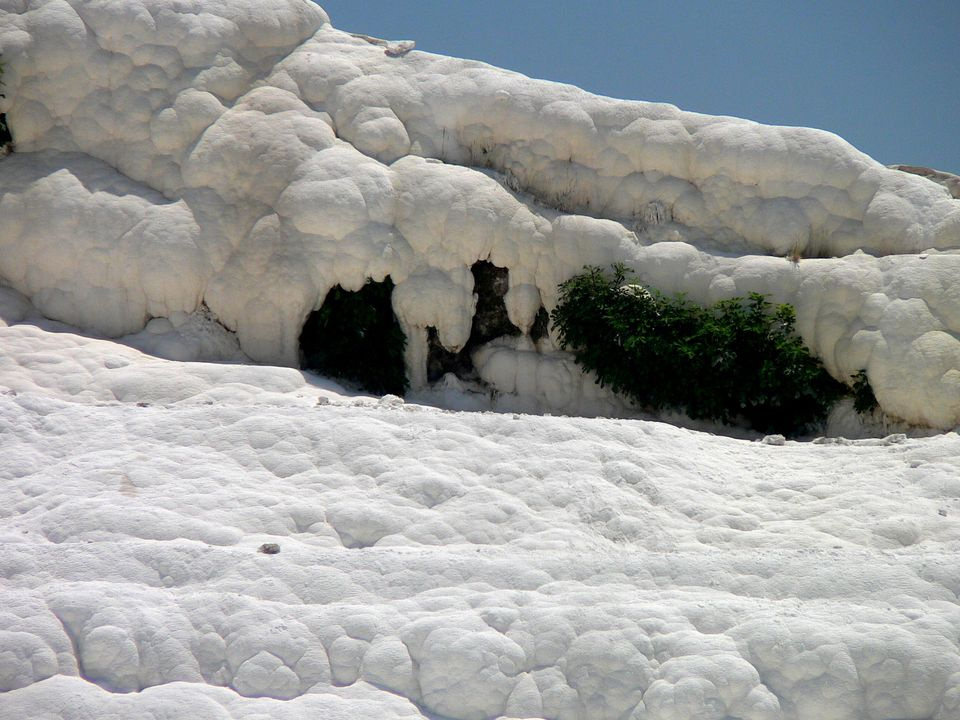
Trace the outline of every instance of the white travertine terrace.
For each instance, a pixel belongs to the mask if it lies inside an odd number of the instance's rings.
[[[748,442],[651,421],[438,411],[394,397],[352,396],[290,368],[161,360],[114,342],[58,331],[12,289],[0,290],[0,718],[29,720],[644,720],[955,720],[960,714],[960,575],[956,568],[960,533],[960,438],[956,433],[836,442]],[[265,542],[280,546],[278,555],[257,552]]]
[[[553,412],[613,413],[623,410],[546,338],[528,334],[540,307],[553,308],[559,283],[589,264],[629,263],[648,284],[704,302],[758,290],[796,306],[803,338],[841,379],[865,367],[886,411],[916,424],[950,429],[960,422],[960,204],[935,182],[880,166],[831,134],[684,113],[670,106],[612,100],[470,62],[434,56],[341,33],[307,0],[0,0],[0,50],[6,67],[3,105],[18,147],[0,161],[0,717],[33,720],[798,720],[956,720],[960,715],[960,437],[955,433],[801,443],[774,436],[755,443],[641,420],[441,411],[391,396],[365,397],[290,367],[186,361],[244,359],[295,366],[301,325],[331,287],[392,276],[394,308],[409,338],[408,370],[423,385],[429,327],[452,349],[467,343],[476,299],[471,265],[482,259],[509,269],[508,314],[526,334],[478,348],[473,362],[489,385]],[[125,341],[71,333],[59,321]]]
[[[427,327],[436,327],[442,344],[456,350],[468,340],[474,304],[471,264],[484,259],[509,269],[508,313],[516,326],[529,330],[539,309],[556,305],[557,285],[587,265],[626,261],[645,283],[704,302],[757,291],[796,305],[801,336],[838,379],[865,368],[883,410],[912,424],[948,429],[960,422],[960,203],[937,183],[882,166],[830,133],[683,112],[669,105],[614,100],[472,62],[412,51],[394,58],[382,46],[334,29],[322,9],[304,0],[69,2],[65,0],[0,0],[0,50],[6,63],[4,111],[14,132],[17,152],[0,162],[0,280],[28,297],[47,316],[115,337],[140,331],[151,320],[208,307],[237,336],[243,352],[255,361],[295,366],[302,323],[336,283],[350,290],[389,275],[396,284],[394,308],[408,337],[408,372],[415,387],[424,385]],[[485,348],[474,359],[481,377],[501,392],[525,395],[551,411],[604,412],[617,406],[546,340],[522,339]]]

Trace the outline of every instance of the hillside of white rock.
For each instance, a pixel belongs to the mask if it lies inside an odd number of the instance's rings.
[[[960,204],[945,187],[920,176],[885,168],[830,133],[682,112],[674,106],[613,100],[473,62],[437,56],[335,30],[321,8],[305,0],[235,0],[212,7],[198,0],[140,0],[122,3],[3,0],[0,4],[0,47],[6,64],[4,100],[0,100],[17,147],[0,167],[0,280],[28,297],[45,316],[111,336],[137,333],[151,320],[208,307],[254,361],[297,366],[302,324],[336,284],[350,291],[389,275],[395,286],[393,308],[408,340],[406,368],[414,389],[425,385],[429,327],[448,350],[461,349],[469,340],[475,297],[471,266],[484,260],[509,271],[506,313],[518,329],[528,334],[541,307],[549,313],[557,303],[557,285],[589,264],[627,263],[644,283],[703,303],[756,291],[796,306],[800,335],[833,375],[844,382],[865,369],[884,412],[914,425],[950,430],[960,422]],[[556,338],[521,335],[475,361],[480,378],[500,394],[518,394],[553,412],[615,413],[618,406],[555,349]]]
[[[554,720],[954,720],[960,716],[960,441],[955,432],[927,438],[772,444],[731,439],[646,421],[449,412],[388,398],[353,396],[292,369],[165,361],[105,340],[86,338],[38,317],[22,297],[0,290],[0,717],[38,720],[432,719],[481,720],[503,717]],[[279,553],[257,552],[271,542]]]
[[[960,437],[960,403],[960,201],[927,177],[883,167],[831,133],[687,113],[668,105],[621,101],[335,29],[321,8],[305,0],[0,0],[3,114],[16,142],[0,172],[0,717],[43,719],[428,718],[434,720],[958,720],[960,708]],[[704,303],[757,291],[796,307],[801,338],[840,381],[866,369],[888,427],[932,434],[810,443],[739,440],[618,416],[630,410],[584,375],[536,320],[556,307],[560,283],[587,266],[624,262],[648,285]],[[351,291],[390,276],[393,310],[407,338],[408,398],[365,396],[298,369],[303,325],[336,285]],[[471,341],[478,262],[504,269],[506,315],[520,333],[480,346],[471,361],[497,407],[602,418],[439,410],[420,403],[490,407],[450,376],[431,386],[427,366],[437,342],[454,352]]]

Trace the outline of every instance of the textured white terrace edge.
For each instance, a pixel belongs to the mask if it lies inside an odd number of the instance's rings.
[[[393,398],[348,397],[289,368],[165,361],[113,342],[80,337],[36,317],[20,295],[3,288],[0,304],[0,718],[39,720],[654,720],[955,720],[960,714],[960,477],[960,438],[954,433],[820,444],[748,442],[645,421],[437,411]],[[263,543],[278,543],[280,554],[258,553]]]
[[[203,300],[255,361],[295,365],[300,325],[335,283],[351,289],[389,274],[397,285],[393,304],[410,340],[407,365],[415,386],[423,383],[427,326],[452,350],[467,341],[474,300],[470,265],[486,258],[511,270],[507,309],[515,325],[528,330],[539,307],[553,308],[557,284],[587,265],[626,261],[654,286],[705,302],[757,290],[796,305],[802,337],[839,379],[865,367],[883,409],[912,423],[946,429],[960,424],[960,207],[945,188],[920,177],[885,168],[830,133],[686,113],[668,105],[613,100],[471,62],[420,53],[389,57],[383,47],[333,29],[321,9],[305,0],[79,2],[0,0],[0,46],[7,64],[5,110],[16,135],[17,153],[0,162],[0,280],[25,294],[45,315],[114,336],[140,331],[150,318],[193,312]],[[552,410],[614,412],[617,407],[545,340],[536,348],[528,339],[478,357],[480,374],[502,392],[517,392]],[[789,262],[790,253],[837,257]]]

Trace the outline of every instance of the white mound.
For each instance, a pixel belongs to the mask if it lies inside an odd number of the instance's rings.
[[[956,434],[823,444],[745,442],[643,421],[445,412],[391,398],[350,397],[290,369],[165,361],[37,319],[25,299],[8,290],[0,294],[0,718],[50,719],[408,719],[851,720],[960,718],[960,439]]]
[[[452,351],[468,342],[475,300],[471,265],[482,259],[509,270],[508,318],[528,333],[539,310],[555,307],[558,284],[589,264],[628,263],[645,283],[704,303],[757,291],[796,305],[801,336],[836,378],[845,380],[865,368],[881,406],[889,415],[917,425],[949,430],[960,422],[960,205],[945,188],[925,178],[883,167],[830,133],[686,113],[668,105],[618,101],[470,62],[426,54],[333,29],[322,9],[306,0],[84,2],[80,0],[0,0],[0,47],[6,64],[4,111],[15,136],[17,152],[0,163],[0,281],[26,295],[47,316],[111,336],[141,332],[152,318],[173,321],[202,307],[235,333],[243,354],[257,361],[296,366],[302,324],[335,284],[351,290],[389,275],[397,287],[392,303],[408,339],[407,370],[415,389],[426,384],[428,328]],[[519,395],[544,411],[615,413],[619,406],[580,374],[549,338],[497,346],[474,358],[481,378],[502,395]]]
[[[672,106],[616,101],[493,68],[336,31],[320,8],[306,0],[125,0],[0,0],[0,49],[6,68],[1,106],[14,133],[17,152],[0,160],[0,718],[79,720],[90,718],[569,720],[956,720],[960,715],[960,438],[955,434],[810,444],[734,440],[644,421],[441,411],[395,397],[362,397],[294,369],[243,364],[297,365],[301,327],[331,288],[391,277],[393,308],[409,340],[406,363],[417,397],[457,393],[456,383],[427,388],[428,328],[452,351],[467,344],[477,300],[471,266],[484,259],[509,271],[505,310],[522,335],[478,348],[473,359],[481,378],[516,407],[613,415],[623,410],[546,337],[533,339],[534,318],[557,303],[557,285],[588,264],[628,263],[645,283],[706,302],[757,291],[796,305],[802,337],[838,379],[866,369],[883,410],[912,424],[948,430],[960,422],[960,205],[945,188],[923,177],[884,168],[831,134],[681,112]]]

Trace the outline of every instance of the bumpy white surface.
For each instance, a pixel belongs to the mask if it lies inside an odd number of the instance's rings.
[[[42,720],[325,718],[344,720],[542,718],[552,720],[863,720],[960,718],[960,439],[956,434],[828,444],[741,441],[642,421],[442,412],[394,398],[350,397],[310,383],[295,369],[163,361],[112,342],[81,337],[40,318],[22,296],[3,289],[0,299],[0,717]],[[278,555],[257,552],[264,542],[281,546]]]
[[[830,133],[686,113],[668,105],[617,101],[470,62],[412,51],[395,58],[380,45],[333,29],[321,8],[305,0],[83,2],[79,0],[0,0],[0,44],[6,64],[6,110],[18,152],[0,163],[0,280],[27,295],[45,315],[111,335],[137,333],[152,319],[193,312],[202,303],[237,336],[243,353],[254,360],[295,366],[301,323],[336,283],[349,289],[389,274],[397,285],[394,306],[409,339],[408,370],[415,386],[423,386],[427,327],[435,326],[444,345],[457,350],[467,339],[474,302],[470,265],[485,258],[511,271],[507,307],[516,326],[529,329],[539,307],[554,308],[557,284],[589,265],[623,261],[639,270],[642,281],[705,302],[758,290],[796,304],[802,336],[841,380],[865,367],[884,411],[912,423],[946,429],[960,425],[960,203],[932,181],[883,167]],[[555,412],[615,412],[616,401],[596,393],[548,339],[537,347],[496,348],[477,361],[480,375],[502,393],[518,393]],[[792,264],[785,255],[836,256]]]

